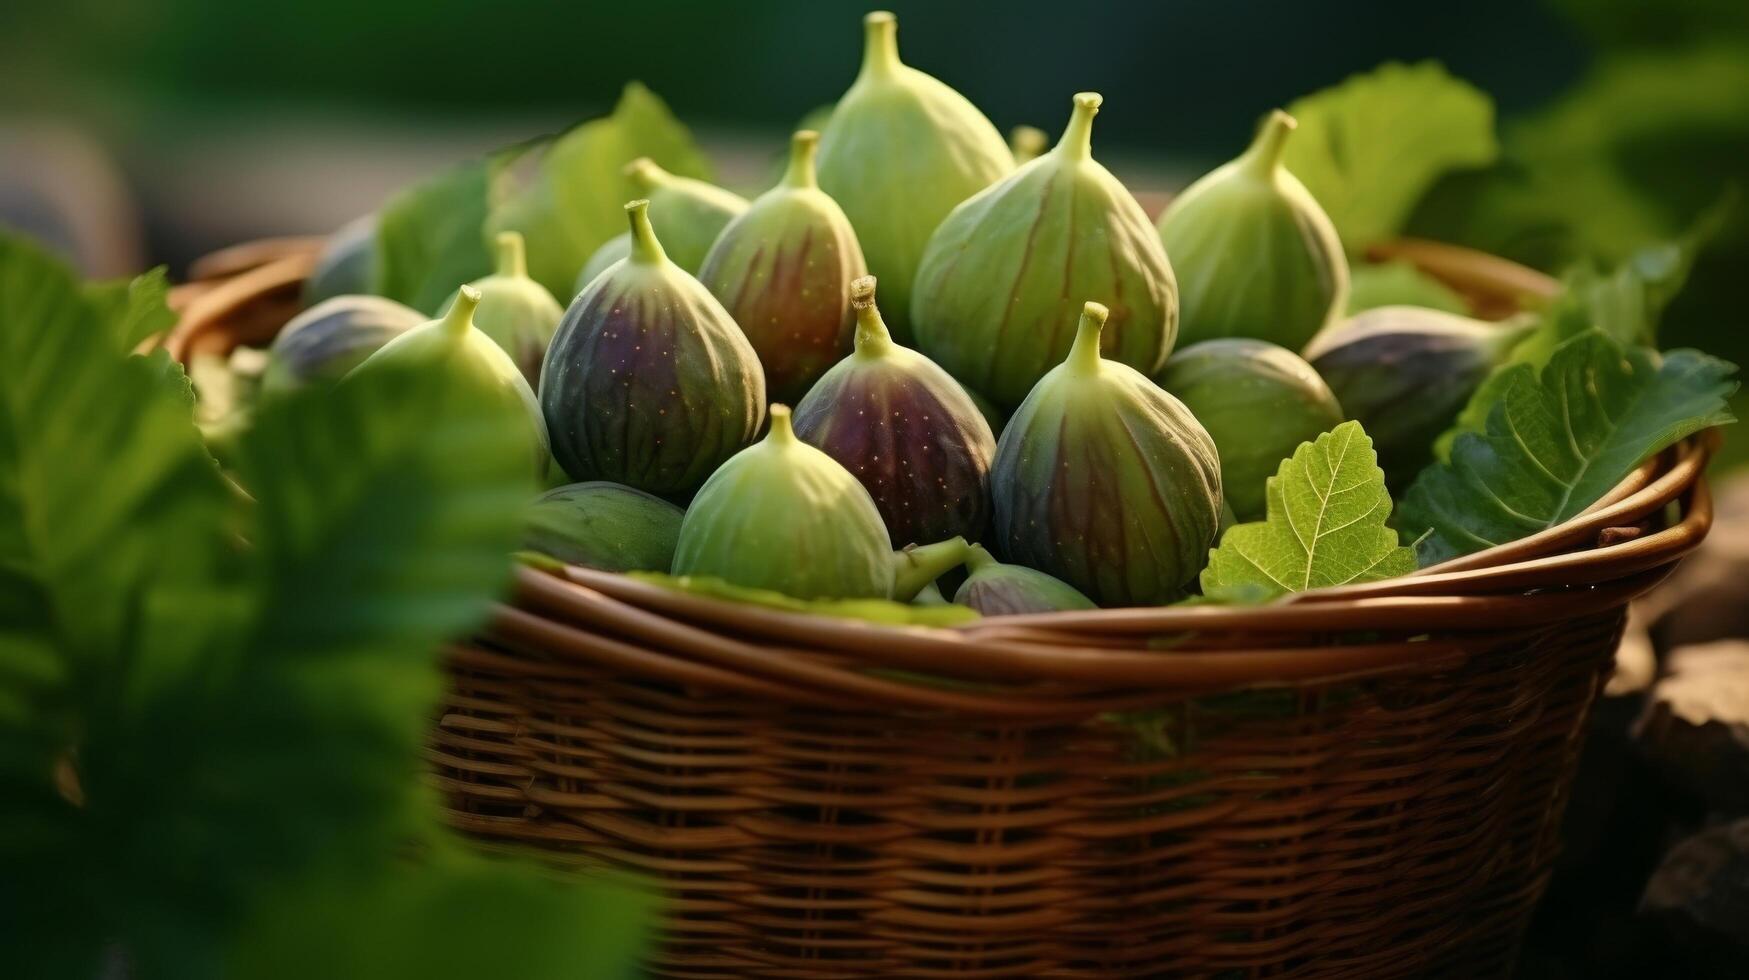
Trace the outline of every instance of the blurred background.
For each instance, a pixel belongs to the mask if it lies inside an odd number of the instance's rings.
[[[628,79],[644,81],[691,127],[724,184],[746,193],[763,187],[796,120],[839,96],[858,69],[864,1],[824,0],[580,2],[565,0],[310,0],[274,5],[220,0],[14,0],[0,5],[0,222],[44,239],[94,276],[115,276],[164,262],[175,276],[206,251],[260,236],[329,232],[446,165],[608,112]],[[1386,62],[1433,59],[1494,98],[1503,155],[1486,169],[1447,175],[1417,206],[1406,231],[1490,250],[1557,275],[1577,260],[1618,263],[1646,244],[1681,236],[1705,210],[1749,185],[1749,4],[1739,0],[1474,0],[1452,3],[1095,0],[934,3],[897,1],[903,58],[967,94],[1003,130],[1029,123],[1055,134],[1077,89],[1103,92],[1096,152],[1134,190],[1173,190],[1240,150],[1262,112]],[[1566,859],[1526,953],[1526,977],[1668,976],[1749,959],[1749,674],[1749,619],[1739,585],[1749,573],[1749,484],[1723,482],[1727,516],[1695,571],[1658,601],[1642,655],[1665,659],[1603,704],[1573,811]],[[1749,363],[1749,323],[1741,290],[1749,264],[1749,207],[1736,203],[1663,322],[1662,340]],[[1671,676],[1721,696],[1677,719],[1660,705]],[[1715,640],[1738,644],[1713,659],[1670,655]],[[1664,913],[1648,917],[1643,896],[1662,887]],[[1726,456],[1744,457],[1740,435]]]
[[[859,64],[861,2],[826,0],[567,2],[560,0],[307,0],[280,6],[213,0],[20,0],[0,5],[0,221],[49,239],[93,275],[114,275],[162,262],[175,274],[204,251],[262,235],[324,232],[377,207],[392,192],[448,163],[607,112],[626,80],[642,79],[694,130],[725,184],[749,192],[772,179],[771,163],[795,121],[841,94]],[[1238,151],[1262,112],[1389,60],[1435,59],[1494,98],[1505,156],[1491,174],[1451,175],[1422,204],[1408,230],[1480,246],[1555,272],[1580,256],[1615,262],[1646,242],[1678,234],[1729,186],[1749,182],[1749,5],[1733,0],[1475,0],[1462,4],[1401,4],[1379,0],[1182,2],[1011,0],[1002,4],[898,2],[903,57],[969,95],[1003,131],[1026,122],[1056,133],[1074,90],[1097,89],[1108,98],[1097,130],[1100,157],[1134,189],[1173,189]],[[1665,339],[1745,360],[1749,343],[1720,321],[1736,305],[1731,270],[1749,267],[1749,225],[1738,212],[1667,321]],[[1508,178],[1515,167],[1562,175],[1529,193]]]

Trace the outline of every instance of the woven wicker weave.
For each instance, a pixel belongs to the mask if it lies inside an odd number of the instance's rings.
[[[669,977],[1162,977],[1491,977],[1507,973],[1523,927],[1546,881],[1586,718],[1609,669],[1627,601],[1659,581],[1706,534],[1712,513],[1702,473],[1713,442],[1709,435],[1661,454],[1579,518],[1537,536],[1393,581],[1303,594],[1269,607],[1136,609],[990,619],[962,628],[897,630],[716,602],[589,570],[520,571],[516,593],[480,638],[449,650],[452,685],[429,751],[455,825],[492,846],[532,846],[565,865],[629,869],[654,879],[669,895],[665,940],[649,967]],[[177,356],[269,337],[309,263],[306,243],[287,242],[211,261],[219,281],[187,288],[184,322],[169,342]],[[1443,246],[1409,242],[1394,249],[1496,312],[1552,284],[1527,270]]]

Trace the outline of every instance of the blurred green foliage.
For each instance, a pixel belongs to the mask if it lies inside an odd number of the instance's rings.
[[[88,289],[30,244],[0,238],[0,869],[0,937],[9,975],[34,978],[467,977],[597,978],[631,976],[648,902],[622,885],[560,883],[519,864],[487,862],[449,840],[421,778],[421,746],[441,689],[437,646],[477,626],[506,582],[532,480],[508,418],[468,408],[468,395],[440,370],[389,372],[267,403],[237,447],[239,492],[201,445],[186,377],[166,356],[129,353],[141,335],[166,322],[161,277]]]

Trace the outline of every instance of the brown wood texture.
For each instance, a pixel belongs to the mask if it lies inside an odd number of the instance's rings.
[[[1607,675],[1628,601],[1660,581],[1706,534],[1713,512],[1702,472],[1715,442],[1709,433],[1658,456],[1575,520],[1527,539],[1389,581],[1301,594],[1267,606],[1133,609],[994,618],[953,629],[881,627],[714,601],[587,569],[520,570],[515,591],[480,637],[448,650],[450,688],[430,740],[430,763],[454,825],[491,849],[534,850],[560,866],[633,872],[667,894],[663,941],[647,966],[662,977],[1481,977],[1505,975],[1558,848],[1558,826],[1589,713]],[[193,287],[171,346],[179,355],[260,340],[309,255],[282,244],[224,255],[221,280]],[[1408,241],[1379,254],[1415,262],[1497,315],[1555,287],[1538,273],[1449,246]]]

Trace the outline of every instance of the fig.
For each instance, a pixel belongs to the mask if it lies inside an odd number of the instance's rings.
[[[1480,384],[1535,325],[1529,317],[1496,324],[1420,307],[1393,306],[1364,311],[1318,337],[1305,351],[1306,357],[1331,388],[1349,418],[1359,420],[1372,440],[1390,485],[1401,486],[1433,458],[1433,444],[1454,422]]]
[[[456,385],[466,387],[468,399],[457,403],[475,404],[474,397],[493,408],[526,421],[531,450],[531,466],[537,473],[544,470],[548,461],[548,438],[538,400],[520,370],[498,344],[471,323],[481,298],[479,291],[470,286],[463,286],[443,317],[418,325],[396,336],[364,360],[345,377],[351,379],[404,365],[441,366]]]
[[[828,455],[801,441],[794,433],[789,408],[773,404],[766,438],[738,453],[711,476],[689,506],[682,524],[672,569],[673,574],[714,576],[737,586],[774,590],[797,598],[888,598],[905,603],[947,570],[963,562],[968,546],[963,537],[894,552],[874,501],[858,480]]]
[[[1316,371],[1297,354],[1267,342],[1241,337],[1200,342],[1173,354],[1155,380],[1183,403],[1212,436],[1219,453],[1224,497],[1238,521],[1258,520],[1264,517],[1266,480],[1277,472],[1280,463],[1301,444],[1335,427],[1346,418],[1336,397]]]
[[[1159,233],[1177,273],[1182,304],[1181,339],[1187,344],[1220,337],[1253,337],[1297,351],[1345,309],[1349,284],[1348,268],[1340,239],[1331,221],[1305,187],[1282,164],[1282,152],[1296,121],[1279,109],[1264,120],[1251,146],[1239,157],[1203,176],[1172,201],[1159,218]]]
[[[1061,362],[1074,341],[1083,300],[1091,298],[1113,311],[1103,335],[1109,357],[1147,374],[1160,369],[1177,336],[1178,300],[1173,269],[1152,225],[1136,200],[1091,154],[1092,125],[1102,100],[1095,92],[1075,95],[1072,118],[1055,148],[960,204],[938,227],[925,249],[912,296],[912,321],[918,348],[971,388],[1008,410],[1018,405],[1046,372]]]
[[[1162,604],[1180,598],[1204,565],[1219,526],[1222,503],[1220,463],[1212,438],[1183,404],[1130,366],[1100,357],[1100,336],[1108,311],[1098,302],[1087,302],[1069,356],[1042,379],[1016,411],[1000,439],[992,472],[994,511],[993,547],[1003,560],[1028,566],[1059,578],[1102,606]]]
[[[564,485],[547,491],[533,502],[527,515],[523,540],[525,548],[567,563],[612,572],[639,571],[667,572],[671,565],[684,511],[674,504],[638,490],[610,482],[598,481]]]
[[[989,518],[989,471],[997,442],[987,422],[960,384],[929,359],[892,341],[875,302],[875,277],[863,277],[852,283],[851,296],[857,319],[854,352],[829,370],[796,407],[793,422],[798,437],[836,460],[859,480],[873,499],[895,545],[932,541],[959,535],[975,540],[983,534]]]
[[[473,324],[498,343],[516,362],[531,386],[538,386],[541,367],[545,354],[564,311],[548,290],[528,275],[523,237],[516,231],[505,231],[496,235],[496,268],[494,273],[470,284],[482,294]]]
[[[1017,166],[1027,163],[1043,154],[1049,146],[1049,135],[1039,128],[1028,125],[1022,125],[1012,128],[1009,137],[1009,146]]]
[[[819,162],[820,187],[843,208],[856,232],[870,271],[883,281],[893,335],[902,343],[912,342],[908,318],[912,285],[926,243],[938,224],[957,204],[1013,170],[1013,156],[994,125],[964,97],[935,78],[902,63],[898,56],[896,19],[890,12],[876,11],[864,18],[865,45],[859,74],[834,109],[822,135]]]
[[[389,341],[427,321],[425,316],[393,300],[369,295],[345,295],[326,299],[295,317],[282,328],[267,351],[267,365],[262,378],[262,392],[267,395],[292,390],[317,380],[338,380]]]
[[[765,384],[757,356],[722,304],[696,279],[668,258],[649,220],[647,200],[626,204],[633,237],[632,254],[610,267],[577,296],[566,311],[548,352],[539,387],[541,405],[552,437],[554,458],[573,481],[610,480],[660,495],[681,495],[694,489],[725,460],[752,440],[762,424]]]
[[[712,244],[730,220],[747,210],[749,203],[739,195],[702,180],[671,174],[646,156],[627,163],[624,171],[637,196],[650,201],[652,220],[663,228],[664,246],[673,262],[690,273],[697,274]],[[577,277],[574,293],[579,293],[603,271],[631,253],[632,235],[624,231],[603,244],[587,261]]]
[[[850,223],[836,203],[817,187],[815,165],[819,134],[804,130],[793,135],[788,167],[780,184],[756,199],[747,210],[729,222],[707,254],[698,277],[722,303],[750,341],[764,369],[769,394],[785,402],[801,396],[848,348],[854,317],[850,305],[850,283],[866,273],[863,257]]]
[[[368,294],[375,286],[377,254],[376,250],[377,214],[371,213],[352,220],[330,235],[324,243],[302,288],[301,301],[307,309],[337,296]]]
[[[1000,563],[984,547],[972,545],[965,563],[969,575],[955,594],[954,602],[968,606],[985,616],[1011,615],[1096,608],[1095,604],[1083,594],[1059,579],[1025,566]]]

